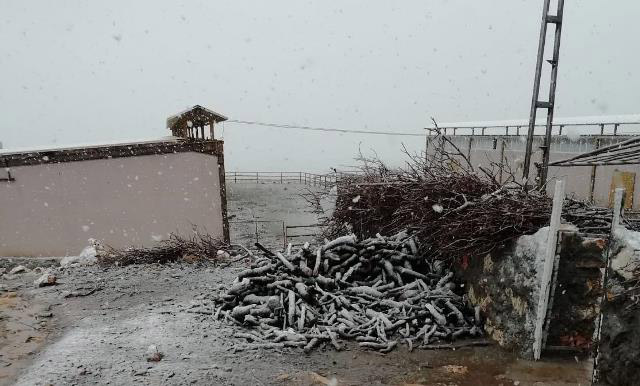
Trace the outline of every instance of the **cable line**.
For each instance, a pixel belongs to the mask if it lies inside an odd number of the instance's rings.
[[[382,135],[405,136],[413,136],[424,137],[427,133],[419,134],[421,133],[386,132],[380,131],[358,130],[341,129],[318,127],[300,126],[288,124],[267,123],[265,122],[249,121],[231,119],[224,122],[227,123],[233,123],[249,125],[255,125],[269,127],[304,130],[330,132],[363,134]]]

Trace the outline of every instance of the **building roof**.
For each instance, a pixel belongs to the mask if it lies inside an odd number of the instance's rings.
[[[167,118],[166,124],[167,128],[184,127],[197,127],[228,120],[227,117],[214,111],[199,105],[194,105],[194,106],[181,112]],[[188,122],[192,122],[189,126]]]

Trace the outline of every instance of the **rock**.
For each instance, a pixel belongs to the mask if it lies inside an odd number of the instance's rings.
[[[22,265],[19,265],[10,270],[9,274],[12,275],[25,272],[27,271],[27,268]]]
[[[150,345],[147,350],[145,354],[146,358],[148,362],[157,362],[161,360],[164,356],[164,354],[159,351],[156,345]]]
[[[56,280],[57,280],[56,276],[50,273],[46,273],[44,274],[34,281],[34,285],[37,287],[41,287],[48,286],[56,284]]]
[[[217,253],[217,258],[222,259],[226,259],[230,258],[230,254],[227,252],[223,250],[218,250]]]

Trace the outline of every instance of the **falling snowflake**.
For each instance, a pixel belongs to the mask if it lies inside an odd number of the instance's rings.
[[[354,203],[358,203],[361,197],[360,195],[357,196],[352,199],[353,204]]]
[[[432,207],[433,210],[437,213],[441,213],[443,211],[443,207],[442,206],[438,204],[434,204]]]

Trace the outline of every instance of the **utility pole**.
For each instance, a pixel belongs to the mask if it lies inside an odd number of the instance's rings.
[[[532,100],[529,120],[529,124],[523,169],[523,178],[529,185],[529,171],[531,163],[532,149],[537,111],[537,109],[547,109],[547,114],[546,129],[545,134],[541,148],[542,152],[542,160],[539,170],[537,184],[539,188],[543,187],[546,183],[548,171],[549,154],[551,139],[555,100],[559,54],[561,37],[564,4],[564,0],[557,0],[557,11],[555,15],[550,15],[549,11],[551,0],[544,0],[535,74]],[[539,99],[542,68],[545,50],[547,30],[549,24],[554,24],[555,28],[553,54],[552,59],[547,60],[551,67],[551,76],[548,101],[540,101]]]

